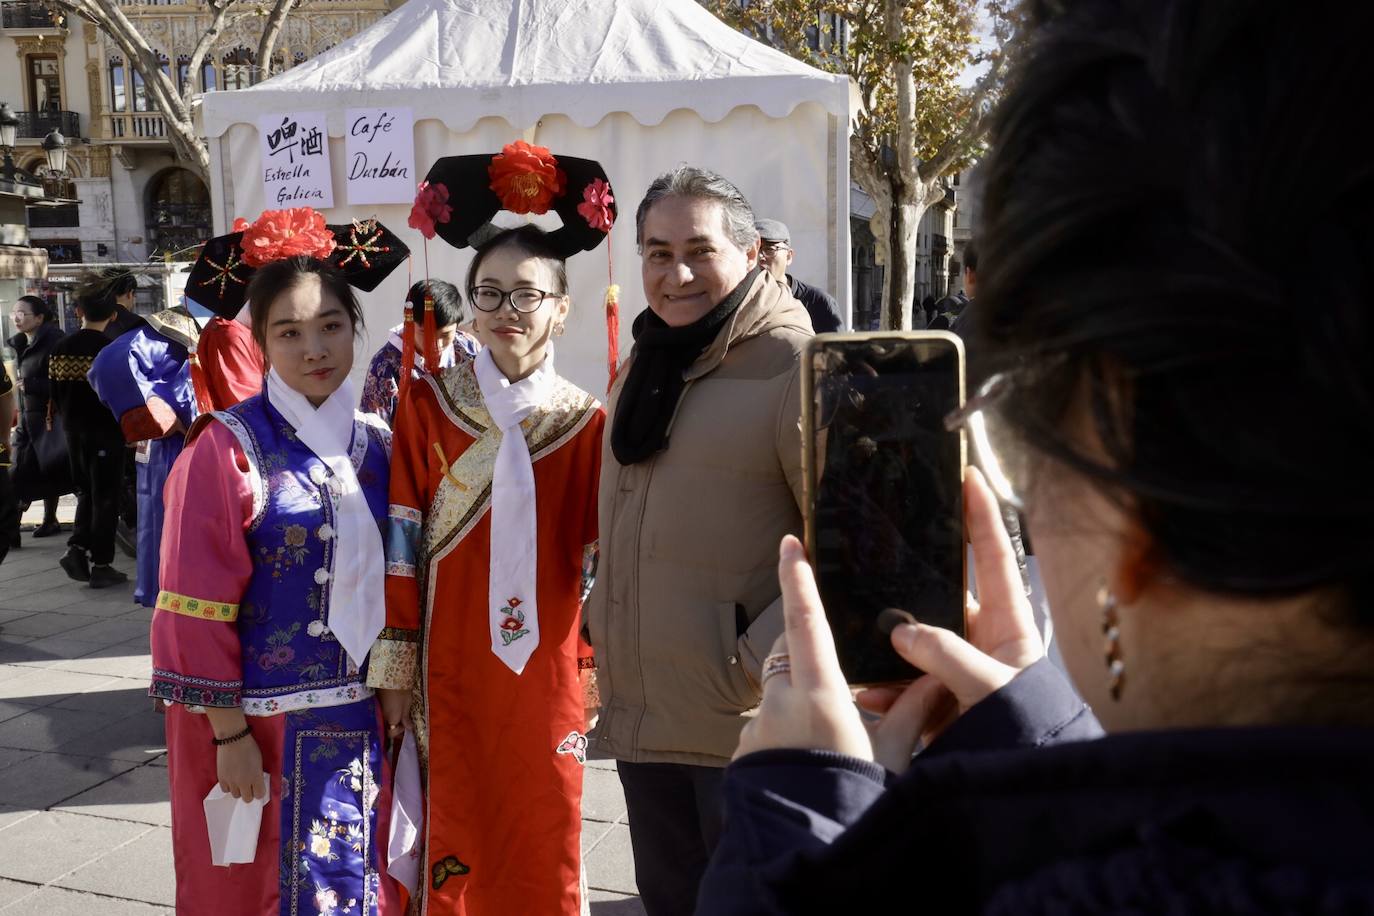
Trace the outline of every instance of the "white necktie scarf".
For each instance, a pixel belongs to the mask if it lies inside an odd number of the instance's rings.
[[[361,667],[370,648],[385,624],[384,585],[384,552],[379,528],[362,491],[350,458],[356,398],[351,380],[347,379],[318,409],[291,387],[273,369],[268,372],[267,393],[270,403],[295,429],[297,438],[328,466],[334,474],[330,486],[335,496],[335,549],[327,621],[329,628],[356,666]],[[357,435],[367,435],[360,428]]]
[[[488,348],[481,349],[473,365],[486,407],[502,437],[495,460],[492,491],[488,612],[492,652],[518,676],[540,641],[536,595],[538,562],[535,482],[531,458],[520,423],[536,408],[547,401],[555,383],[552,346],[541,366],[527,378],[512,384],[497,367]]]

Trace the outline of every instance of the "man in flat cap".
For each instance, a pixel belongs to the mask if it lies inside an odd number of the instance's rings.
[[[814,332],[818,334],[841,330],[842,321],[837,304],[832,296],[820,289],[797,279],[786,271],[794,259],[794,252],[790,244],[790,233],[786,225],[779,220],[765,219],[755,223],[761,242],[759,258],[761,266],[777,280],[786,284],[795,299],[801,302],[810,316]]]

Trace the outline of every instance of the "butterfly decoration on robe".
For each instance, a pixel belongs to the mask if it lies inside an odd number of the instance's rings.
[[[435,891],[440,890],[444,884],[450,877],[467,875],[470,871],[470,867],[460,861],[457,857],[450,855],[435,862],[432,867],[432,886]]]
[[[588,741],[586,736],[576,731],[572,731],[557,747],[557,754],[571,754],[579,764],[585,764]]]

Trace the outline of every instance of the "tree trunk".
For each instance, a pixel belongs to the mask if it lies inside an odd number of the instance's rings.
[[[272,60],[278,39],[287,16],[297,0],[276,0],[264,28],[259,44],[257,55],[259,69],[257,82],[272,77]]]

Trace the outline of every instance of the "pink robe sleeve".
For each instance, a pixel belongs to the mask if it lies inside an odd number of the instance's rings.
[[[252,564],[245,533],[253,514],[253,495],[245,457],[234,435],[220,423],[211,421],[175,462],[164,489],[165,517],[161,552],[161,586],[153,616],[151,635],[153,674],[150,695],[189,705],[232,707],[240,705],[242,689],[241,648],[237,624],[238,608],[251,574]]]

